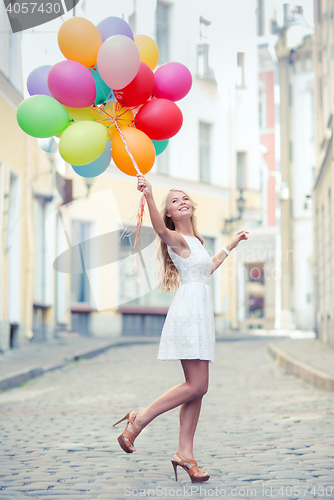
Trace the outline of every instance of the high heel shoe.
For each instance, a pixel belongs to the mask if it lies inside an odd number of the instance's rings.
[[[182,460],[179,462],[172,460],[170,461],[172,462],[174,469],[176,482],[177,480],[177,466],[179,465],[188,473],[190,477],[192,482],[203,482],[208,480],[210,476],[211,475],[201,476],[194,476],[195,473],[200,472],[201,472],[199,468],[197,467],[197,463],[195,460],[189,459],[185,459],[185,458],[181,456],[179,452],[175,454]],[[189,462],[194,464],[190,469],[186,468],[188,467],[184,465],[185,462]]]
[[[132,412],[127,413],[124,417],[114,424],[113,423],[113,427],[124,420],[127,419],[127,423],[125,431],[118,437],[118,441],[122,449],[127,453],[133,453],[134,450],[131,450],[129,446],[134,445],[134,440],[137,436],[138,434],[134,421],[138,413],[136,410],[135,412],[133,412],[131,419],[130,417],[130,413]],[[129,423],[131,423],[133,431],[132,432],[127,430],[127,427]],[[124,438],[126,438],[130,443],[129,445],[125,442]]]

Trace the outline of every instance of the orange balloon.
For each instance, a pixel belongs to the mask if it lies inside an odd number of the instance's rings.
[[[159,55],[159,50],[158,46],[154,40],[150,37],[146,35],[134,35],[134,42],[139,50],[141,63],[142,62],[146,63],[153,71],[158,63]]]
[[[95,25],[90,21],[84,18],[75,16],[63,22],[58,31],[58,44],[61,51],[67,59],[76,61],[82,64],[88,68],[96,64],[97,54],[102,43],[102,39],[99,31]]]
[[[145,174],[150,171],[154,164],[155,160],[155,149],[153,143],[146,134],[139,130],[131,127],[122,127],[121,131],[125,140],[126,144],[135,160],[138,167],[142,174]],[[121,138],[120,134],[118,132],[113,134],[112,141],[112,157],[116,165],[120,170],[128,175],[136,176],[137,172]]]

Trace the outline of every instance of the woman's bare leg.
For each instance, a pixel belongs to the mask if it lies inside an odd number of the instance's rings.
[[[193,459],[193,440],[200,413],[203,395],[202,395],[192,400],[184,403],[183,403],[180,409],[180,422],[179,445],[178,452],[185,457]],[[193,375],[192,370],[192,364],[188,362],[192,360],[181,360],[186,380],[192,380]],[[208,361],[203,361],[204,368],[203,371],[204,379],[208,388],[209,377]]]
[[[179,446],[177,451],[183,456],[188,458],[193,459],[193,444],[194,436],[198,421],[200,413],[202,401],[202,397],[199,397],[191,401],[185,403],[181,405],[180,414]]]
[[[159,415],[182,404],[195,399],[202,398],[208,389],[208,366],[209,362],[205,360],[193,359],[181,360],[184,371],[186,380],[185,382],[171,388],[145,409],[139,412],[136,417],[134,422],[138,433],[155,418]],[[132,431],[132,425],[128,424],[127,430]],[[130,449],[136,450],[131,444]]]
[[[199,418],[203,395],[197,398],[182,404],[180,410],[180,421],[179,444],[178,451],[184,458],[188,458],[194,460],[193,451],[193,444],[194,436]],[[186,379],[191,377],[191,371],[189,374],[189,366],[187,362],[189,360],[182,360],[185,362],[182,363],[186,378]],[[200,472],[195,473],[196,476],[208,475],[208,472]],[[185,462],[185,464],[189,469],[194,465],[190,462]],[[173,458],[174,461],[182,461],[176,454]],[[207,381],[209,377],[208,370],[207,372]],[[207,371],[208,369],[208,361],[207,363]]]

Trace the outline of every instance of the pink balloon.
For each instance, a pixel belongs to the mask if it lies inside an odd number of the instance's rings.
[[[99,50],[97,57],[97,67],[101,77],[108,86],[113,89],[121,89],[128,85],[136,76],[140,66],[140,56],[139,51],[133,40],[127,36],[121,35],[114,35],[104,41]]]
[[[87,68],[79,62],[71,60],[65,60],[54,65],[48,72],[47,83],[51,93],[55,99],[56,99],[63,105],[75,108],[87,107],[93,104],[96,98],[96,88],[93,76]]]
[[[155,73],[155,92],[157,97],[168,99],[172,101],[177,101],[185,97],[191,89],[192,83],[192,76],[188,68],[183,64],[176,62],[169,62],[159,67]]]

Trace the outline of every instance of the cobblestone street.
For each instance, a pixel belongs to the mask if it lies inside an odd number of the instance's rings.
[[[131,410],[141,410],[171,387],[185,381],[180,361],[157,361],[158,344],[116,347],[92,359],[75,362],[0,394],[1,431],[0,496],[2,500],[33,498],[49,499],[56,498],[119,499],[145,497],[168,498],[172,497],[263,498],[285,499],[334,498],[334,393],[316,388],[293,375],[286,375],[267,351],[267,339],[216,342],[216,362],[210,364],[210,384],[208,393],[203,398],[202,410],[195,437],[194,456],[200,468],[212,475],[207,483],[192,484],[185,471],[178,467],[179,482],[175,482],[171,460],[178,447],[179,407],[159,416],[146,427],[135,441],[136,453],[127,455],[119,446],[116,439],[126,426],[124,421],[113,429],[112,424]]]

